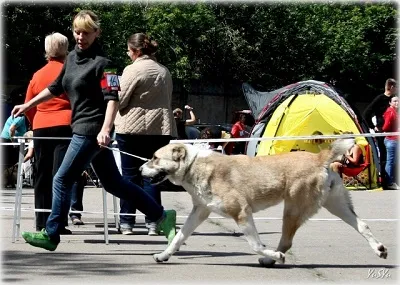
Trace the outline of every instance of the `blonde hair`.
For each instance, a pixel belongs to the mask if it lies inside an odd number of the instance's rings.
[[[45,58],[48,60],[52,58],[65,58],[67,54],[68,50],[68,41],[67,37],[59,33],[53,33],[45,37]]]
[[[100,29],[100,22],[98,16],[93,12],[89,10],[82,10],[74,17],[73,24],[73,29],[77,28],[89,32],[93,30],[96,31]]]

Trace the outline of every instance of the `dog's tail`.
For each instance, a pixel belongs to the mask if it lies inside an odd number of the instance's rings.
[[[335,141],[331,144],[331,148],[328,157],[325,161],[324,165],[325,167],[329,167],[332,162],[336,161],[340,161],[342,157],[355,143],[355,139],[353,138],[346,138],[344,139],[339,139]]]

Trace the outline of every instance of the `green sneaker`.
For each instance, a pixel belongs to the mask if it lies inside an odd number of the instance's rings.
[[[166,210],[166,216],[157,226],[157,230],[160,231],[161,229],[165,236],[168,240],[168,244],[170,244],[175,236],[176,234],[176,211],[174,210]]]
[[[42,248],[51,251],[53,251],[57,248],[58,244],[50,239],[45,229],[44,230],[43,228],[41,232],[33,232],[35,233],[27,232],[22,232],[22,236],[25,240],[28,243],[33,246]]]

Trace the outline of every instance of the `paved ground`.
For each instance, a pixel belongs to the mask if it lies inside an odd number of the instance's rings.
[[[353,283],[357,282],[397,283],[399,275],[398,236],[397,238],[399,191],[380,191],[376,192],[354,191],[352,195],[356,211],[362,219],[372,219],[367,221],[376,237],[383,242],[389,251],[388,259],[384,260],[378,258],[360,235],[347,225],[323,209],[313,218],[322,220],[310,220],[298,232],[295,238],[293,248],[286,254],[286,264],[281,264],[269,269],[260,267],[257,262],[258,256],[254,254],[232,220],[222,219],[209,219],[197,229],[195,233],[167,263],[158,264],[153,261],[152,254],[163,250],[167,244],[164,237],[148,237],[143,224],[143,217],[138,218],[139,223],[135,235],[125,236],[118,234],[114,227],[109,229],[110,244],[104,244],[101,188],[86,188],[84,196],[85,210],[93,213],[86,213],[83,217],[85,226],[69,226],[74,235],[62,237],[62,242],[54,253],[29,246],[20,237],[14,244],[11,239],[15,190],[0,190],[2,194],[1,216],[3,221],[1,234],[2,256],[2,282],[20,284],[108,284],[179,283],[183,284],[200,283],[247,283],[251,284],[272,281],[280,283],[314,283],[318,282]],[[269,217],[255,221],[264,243],[273,248],[277,245],[281,231],[281,220],[272,218],[280,218],[282,210],[281,205],[256,214],[256,217]],[[163,202],[166,208],[175,208],[180,216],[186,216],[191,208],[190,196],[184,192],[163,192]],[[33,190],[23,188],[22,208],[28,210],[22,212],[21,230],[33,230]],[[112,197],[108,195],[109,222],[113,224],[112,211]],[[178,224],[182,224],[186,218],[178,216]]]

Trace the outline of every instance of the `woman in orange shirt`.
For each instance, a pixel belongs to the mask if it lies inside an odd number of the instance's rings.
[[[34,184],[35,209],[51,209],[52,203],[52,185],[53,177],[61,164],[67,149],[70,141],[65,139],[34,139],[34,146],[36,174],[36,180]],[[71,122],[71,108],[69,98],[64,94],[42,103],[41,103],[25,113],[32,126],[34,137],[72,137]],[[34,74],[29,84],[26,95],[25,102],[28,102],[54,81],[60,73],[68,50],[68,38],[59,33],[53,33],[45,37],[45,47],[47,64]],[[83,180],[77,182],[76,188],[73,189],[72,200],[73,201],[72,210],[82,210],[82,198],[84,185]],[[46,212],[36,212],[36,230],[40,231],[46,224],[47,219],[50,213]],[[80,214],[75,214],[72,217],[74,224],[83,224],[80,219]],[[67,228],[62,231],[65,234],[72,234]],[[68,226],[68,220],[64,224]],[[81,222],[77,223],[76,218]]]

